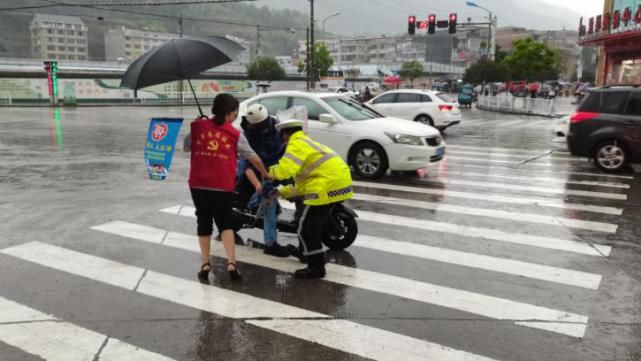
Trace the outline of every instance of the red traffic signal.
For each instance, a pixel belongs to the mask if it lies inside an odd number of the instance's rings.
[[[421,30],[426,30],[428,26],[428,23],[425,21],[419,21],[418,24],[418,28]]]
[[[433,34],[435,33],[436,25],[436,15],[431,14],[431,15],[428,16],[428,32],[429,34]]]
[[[408,19],[408,33],[409,35],[413,35],[415,34],[416,24],[416,16],[409,16]]]
[[[456,33],[457,21],[457,14],[455,13],[451,13],[449,16],[449,33],[452,34]]]

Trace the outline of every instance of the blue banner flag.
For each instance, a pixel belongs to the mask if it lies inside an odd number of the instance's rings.
[[[166,179],[172,161],[176,143],[183,120],[182,118],[152,118],[149,129],[145,149],[145,162],[149,175],[152,180],[162,180]]]

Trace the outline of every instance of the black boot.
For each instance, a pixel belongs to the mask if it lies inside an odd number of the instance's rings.
[[[296,257],[300,262],[304,264],[308,262],[302,251],[299,247],[294,246],[290,244],[286,246],[286,247],[290,253],[290,255]]]
[[[282,246],[276,242],[273,245],[269,246],[264,249],[264,254],[271,255],[276,257],[285,258],[290,256],[291,254],[290,250],[287,248]]]
[[[304,279],[313,279],[324,278],[326,274],[325,265],[325,260],[324,253],[321,253],[306,257],[308,260],[308,265],[306,268],[298,270],[294,273],[295,278]]]

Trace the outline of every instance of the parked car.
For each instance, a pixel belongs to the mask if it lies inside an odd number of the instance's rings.
[[[590,91],[575,113],[570,117],[570,129],[567,138],[569,151],[574,155],[592,158],[596,165],[604,171],[618,171],[624,168],[627,163],[634,163],[641,162],[641,88],[637,86],[608,86]]]
[[[415,171],[442,160],[445,153],[445,144],[438,130],[432,127],[395,118],[386,117],[350,98],[330,93],[309,93],[297,91],[284,91],[259,95],[242,102],[239,111],[239,118],[245,113],[248,106],[257,103],[264,105],[272,115],[294,106],[306,106],[308,113],[308,129],[312,138],[330,147],[350,165],[356,175],[362,178],[376,179],[385,175],[388,169],[394,171]]]
[[[325,90],[325,92],[338,94],[348,96],[354,98],[358,96],[357,92],[344,87],[330,87]]]
[[[383,115],[391,117],[396,117],[426,124],[436,128],[442,131],[449,127],[460,123],[462,118],[458,103],[443,93],[435,91],[419,90],[394,90],[382,94],[374,98],[365,104]]]
[[[570,120],[570,116],[565,116],[558,120],[555,126],[555,133],[557,137],[561,137],[566,138],[569,133]]]

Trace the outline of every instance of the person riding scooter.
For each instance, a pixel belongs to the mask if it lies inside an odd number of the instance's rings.
[[[279,134],[276,128],[277,121],[274,117],[270,116],[266,107],[260,104],[255,104],[248,107],[246,114],[242,119],[241,126],[250,145],[265,165],[267,167],[277,164],[281,156],[284,148]],[[263,216],[264,225],[263,229],[265,248],[264,253],[278,257],[290,257],[290,249],[281,246],[277,241],[278,237],[278,231],[276,226],[278,205],[277,199],[265,205]],[[261,203],[256,200],[262,192],[262,180],[257,176],[258,172],[254,170],[248,162],[241,162],[238,172],[239,180],[237,189],[241,195],[246,191],[249,182],[255,191],[249,202],[254,204]]]
[[[325,266],[325,260],[322,242],[324,233],[329,223],[333,207],[338,203],[349,199],[353,196],[351,175],[349,167],[333,150],[326,146],[314,141],[305,134],[303,130],[305,121],[300,120],[286,120],[276,125],[286,146],[285,153],[277,164],[269,169],[270,175],[276,182],[293,178],[295,183],[290,185],[279,188],[279,196],[287,199],[298,196],[303,199],[304,207],[299,220],[298,233],[303,249],[303,253],[307,260],[307,267],[296,271],[294,277],[307,279],[316,278],[322,278],[326,275]]]

